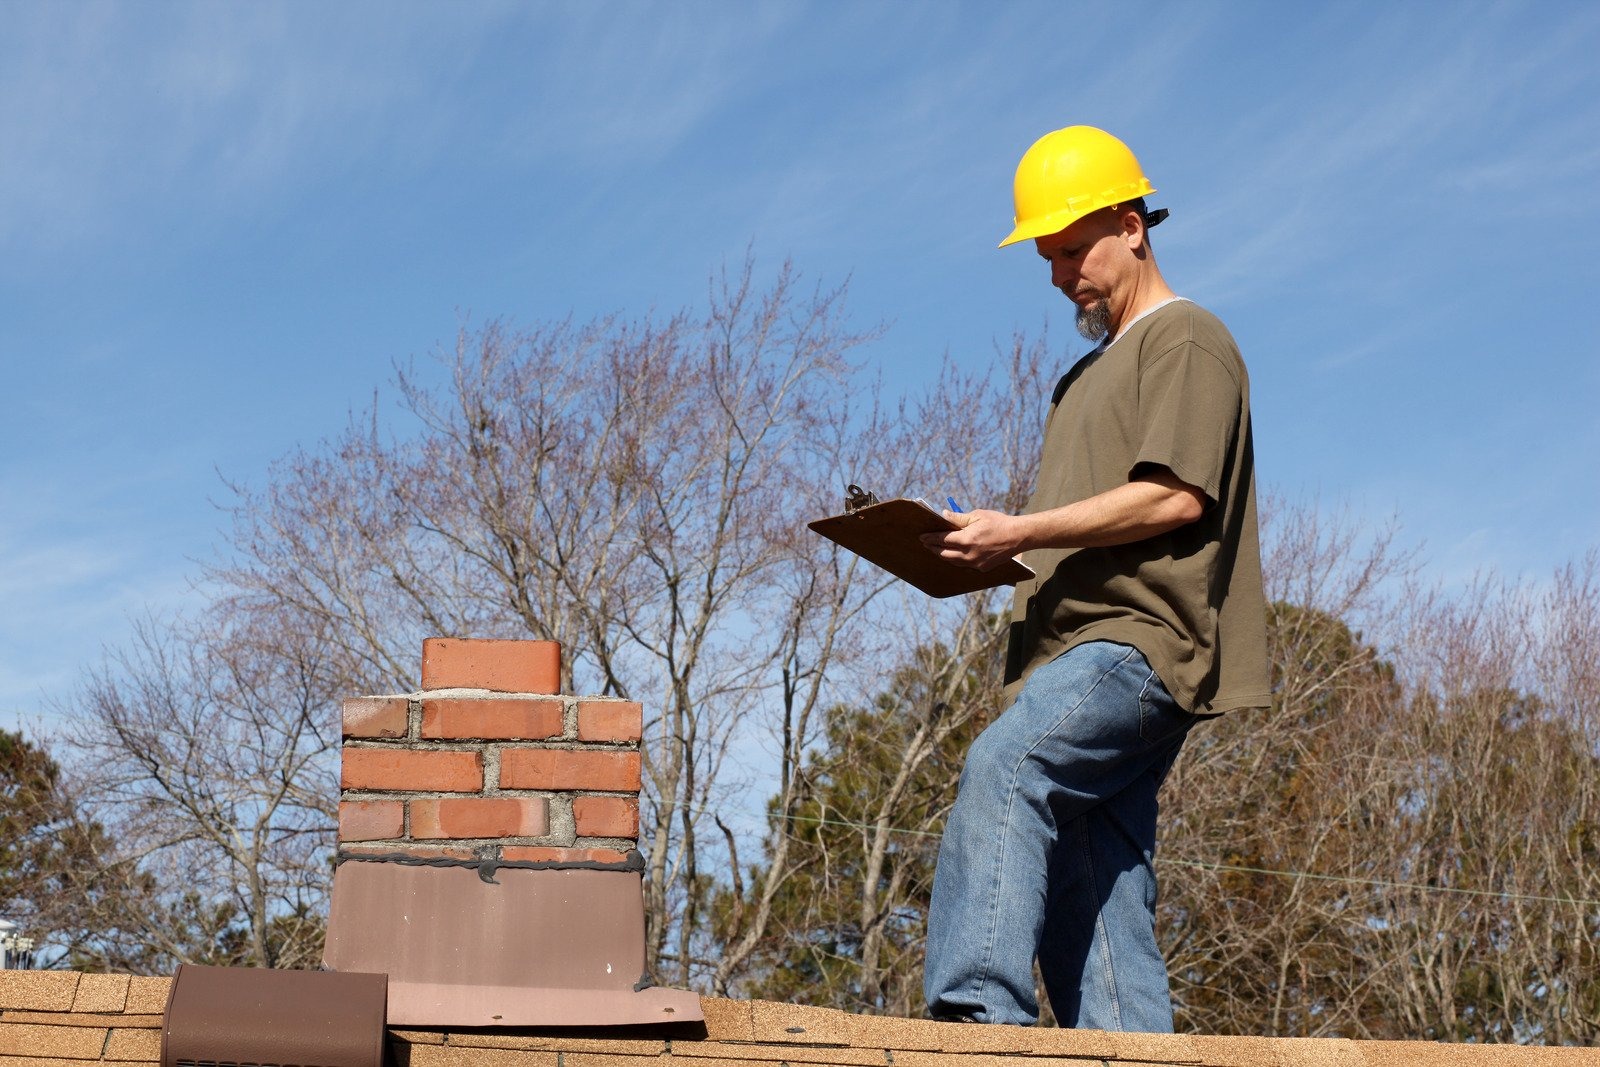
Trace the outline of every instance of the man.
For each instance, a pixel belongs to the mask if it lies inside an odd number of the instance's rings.
[[[1143,198],[1154,191],[1129,148],[1105,132],[1080,125],[1046,134],[1025,153],[1016,175],[1016,227],[1001,246],[1030,239],[1051,269],[1051,283],[1076,304],[1079,330],[1100,344],[1060,379],[1046,421],[1039,481],[1024,514],[945,513],[963,528],[923,539],[943,557],[982,570],[1018,554],[1037,574],[1015,592],[1006,670],[1008,707],[972,745],[941,846],[930,908],[925,991],[934,1017],[1030,1025],[1039,1017],[1031,967],[1036,955],[1055,1016],[1066,1026],[1170,1033],[1172,1014],[1167,974],[1154,934],[1156,794],[1192,725],[1223,711],[1268,705],[1264,608],[1257,537],[1248,381],[1234,341],[1217,318],[1171,291],[1157,266],[1147,233],[1167,212],[1148,212]]]

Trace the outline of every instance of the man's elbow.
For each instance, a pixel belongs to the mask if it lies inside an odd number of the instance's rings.
[[[1172,489],[1165,503],[1166,518],[1174,529],[1186,525],[1199,519],[1205,511],[1206,498],[1203,492],[1185,485]]]
[[[1157,505],[1158,523],[1170,530],[1196,521],[1203,515],[1207,505],[1207,498],[1204,491],[1183,481],[1167,468],[1157,467],[1149,470],[1140,480],[1156,486],[1161,490]]]

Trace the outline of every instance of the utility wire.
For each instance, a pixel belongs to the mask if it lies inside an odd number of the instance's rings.
[[[1600,900],[1514,893],[1510,892],[1434,885],[1347,876],[1176,859],[1165,859],[1158,862],[1201,869],[1292,878],[1297,878],[1371,887],[1414,890],[1418,891],[1535,902],[1544,902],[1593,907],[1600,907]],[[817,816],[793,815],[786,817],[787,821],[868,830],[878,829],[875,825]],[[901,827],[887,827],[890,833],[937,838],[941,835],[932,831]],[[701,814],[715,814],[709,808],[691,807],[690,811]]]

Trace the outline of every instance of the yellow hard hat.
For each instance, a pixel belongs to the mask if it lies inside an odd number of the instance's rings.
[[[1053,131],[1038,139],[1025,153],[1018,166],[1014,180],[1015,228],[998,247],[1056,233],[1094,211],[1156,192],[1144,174],[1137,159],[1123,142],[1098,128],[1079,125]]]

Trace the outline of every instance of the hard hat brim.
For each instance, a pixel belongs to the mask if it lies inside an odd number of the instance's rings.
[[[1024,241],[1058,233],[1099,207],[1088,210],[1065,209],[1042,217],[1036,217],[1015,225],[1013,230],[997,247],[1001,248]]]
[[[1080,219],[1101,209],[1156,193],[1156,189],[1146,179],[1123,187],[1107,191],[1094,199],[1087,205],[1077,205],[1046,214],[1030,218],[1024,222],[1017,222],[1013,230],[996,248],[1002,248],[1022,241],[1051,235],[1062,231]]]

